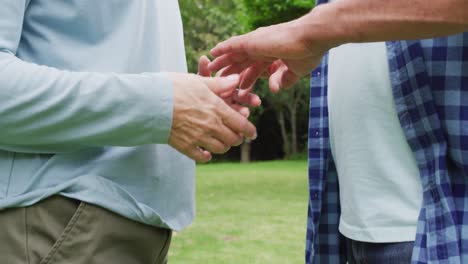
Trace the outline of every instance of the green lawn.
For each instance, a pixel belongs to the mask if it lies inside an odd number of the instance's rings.
[[[175,235],[170,253],[170,264],[265,264],[276,264],[303,263],[307,207],[307,161],[276,161],[247,164],[222,164],[202,165],[197,167],[197,216],[193,225],[181,233]]]

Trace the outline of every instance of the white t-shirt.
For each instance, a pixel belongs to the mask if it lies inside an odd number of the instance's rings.
[[[328,96],[331,148],[336,165],[340,184],[340,200],[342,212],[339,229],[343,235],[354,240],[376,243],[414,241],[416,233],[417,221],[422,204],[422,191],[419,172],[414,156],[407,142],[398,119],[393,98],[385,43],[352,44],[343,45],[330,51],[329,64],[329,87]]]

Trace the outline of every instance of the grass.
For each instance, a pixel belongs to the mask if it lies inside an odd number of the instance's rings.
[[[222,164],[202,165],[197,167],[197,216],[193,225],[181,233],[175,235],[169,255],[171,264],[276,264],[303,263],[304,256],[307,204],[307,161],[276,161],[247,164]]]

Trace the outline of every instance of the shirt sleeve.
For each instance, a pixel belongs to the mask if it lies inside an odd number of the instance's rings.
[[[0,0],[0,149],[22,152],[50,153],[65,152],[85,147],[98,146],[132,146],[157,143],[166,145],[172,123],[173,99],[172,83],[165,73],[121,74],[86,72],[71,72],[26,62],[19,59],[16,54],[21,34],[25,10],[28,4],[28,0]]]

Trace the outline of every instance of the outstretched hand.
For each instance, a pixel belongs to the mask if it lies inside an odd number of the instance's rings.
[[[305,20],[299,19],[290,22],[257,29],[247,34],[233,37],[219,44],[211,50],[211,54],[215,57],[214,61],[209,64],[208,68],[213,72],[222,70],[224,74],[241,73],[241,80],[240,89],[247,89],[253,85],[257,79],[264,75],[269,76],[269,85],[272,92],[277,92],[282,88],[287,88],[293,85],[302,77],[310,73],[313,69],[317,67],[321,59],[325,53],[330,47],[326,45],[314,43],[308,43],[303,34],[306,29]]]

